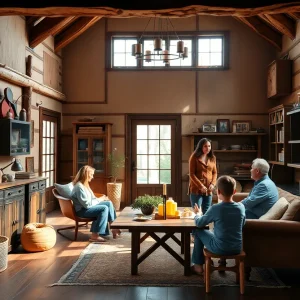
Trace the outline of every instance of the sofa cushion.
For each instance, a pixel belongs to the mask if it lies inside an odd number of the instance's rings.
[[[277,220],[281,219],[281,218],[288,208],[289,206],[289,202],[283,197],[281,197],[269,210],[269,211],[258,219],[263,220]]]
[[[300,197],[293,194],[282,189],[278,187],[277,187],[279,195],[279,198],[283,197],[290,203],[294,201],[296,199],[298,199],[300,202]]]
[[[63,184],[60,184],[54,183],[54,185],[60,195],[65,198],[71,199],[71,196],[73,188],[74,187],[72,182],[70,182],[70,183],[62,185]]]
[[[288,208],[282,217],[281,220],[299,221],[300,221],[300,200],[298,199],[294,199],[290,204]]]

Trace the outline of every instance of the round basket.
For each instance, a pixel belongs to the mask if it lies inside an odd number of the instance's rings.
[[[8,256],[8,238],[4,236],[0,236],[0,272],[2,272],[7,268]]]

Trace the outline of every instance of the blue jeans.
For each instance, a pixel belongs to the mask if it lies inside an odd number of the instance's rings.
[[[80,217],[97,217],[97,220],[93,221],[92,224],[90,231],[94,233],[97,233],[104,236],[109,235],[109,231],[108,222],[111,222],[116,219],[116,213],[114,209],[113,205],[111,201],[103,201],[98,204],[88,208],[88,209],[83,208],[79,211],[76,212],[76,215]]]
[[[209,208],[211,206],[212,200],[212,195],[207,195],[209,196],[204,195],[194,194],[190,194],[190,200],[192,208],[194,207],[195,203],[199,206],[198,207],[202,209],[202,213],[205,214],[205,213]]]
[[[223,255],[234,255],[240,253],[240,248],[239,250],[233,249],[228,249],[228,251],[225,251],[221,249],[215,244],[214,239],[215,238],[214,233],[209,230],[205,229],[196,229],[194,232],[195,236],[194,243],[194,247],[192,255],[192,263],[196,264],[203,265],[205,261],[203,250],[204,246],[211,252],[216,254]]]

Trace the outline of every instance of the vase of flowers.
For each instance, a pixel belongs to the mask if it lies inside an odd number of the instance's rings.
[[[121,196],[122,188],[122,183],[118,183],[117,180],[119,178],[121,170],[125,167],[125,156],[122,154],[118,153],[117,148],[114,148],[112,152],[108,155],[108,160],[110,168],[110,174],[112,181],[112,182],[107,183],[107,195],[108,197],[112,202],[116,211],[120,209]]]
[[[163,198],[160,196],[153,196],[145,194],[144,196],[139,196],[139,197],[135,199],[134,203],[131,205],[132,209],[140,209],[144,215],[152,215],[156,207],[157,208],[160,203],[163,203]]]

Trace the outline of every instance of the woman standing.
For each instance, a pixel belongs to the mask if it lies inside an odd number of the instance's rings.
[[[204,215],[211,205],[212,201],[212,191],[216,183],[217,176],[216,159],[211,148],[211,141],[206,138],[202,138],[198,143],[195,150],[190,157],[189,162],[189,190],[191,205],[193,208],[196,203],[200,209],[200,206]]]
[[[91,230],[92,234],[89,240],[92,242],[104,242],[108,241],[102,237],[109,235],[109,228],[108,224],[115,220],[116,216],[116,213],[113,206],[111,201],[104,201],[100,198],[96,198],[89,185],[89,183],[93,178],[95,169],[87,165],[81,168],[76,175],[73,181],[74,188],[73,189],[71,198],[72,198],[77,216],[82,217],[97,217],[97,220],[92,222]],[[112,229],[113,239],[122,232],[118,229]]]

